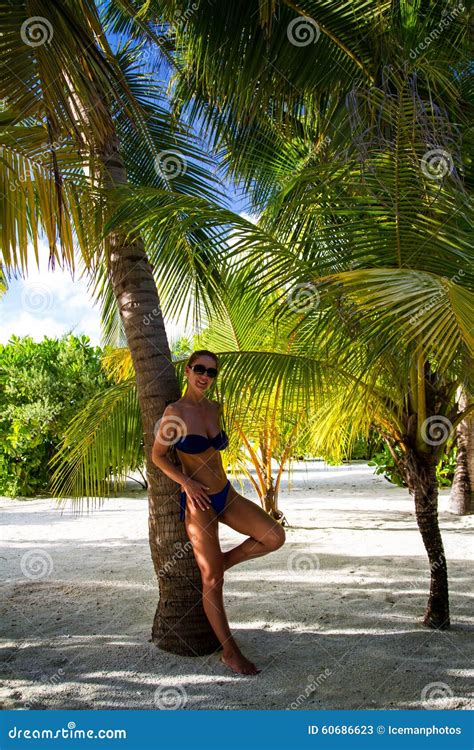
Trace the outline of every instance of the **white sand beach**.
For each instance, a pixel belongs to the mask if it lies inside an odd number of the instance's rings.
[[[420,625],[429,590],[429,567],[414,515],[414,502],[407,492],[372,474],[372,468],[360,462],[333,468],[320,462],[297,462],[289,491],[286,474],[279,503],[289,522],[286,544],[274,553],[235,566],[226,573],[224,595],[231,628],[244,653],[263,670],[258,676],[239,676],[226,669],[215,655],[204,658],[181,657],[159,650],[150,640],[158,589],[149,550],[146,492],[132,490],[124,497],[110,499],[92,514],[75,515],[69,508],[59,514],[54,501],[43,499],[24,501],[1,498],[3,591],[1,615],[3,707],[21,709],[402,709],[465,709],[473,707],[472,678],[473,649],[472,572],[472,516],[460,517],[448,513],[448,490],[440,491],[440,521],[448,563],[452,628],[440,633]],[[34,580],[23,572],[38,549],[49,566],[46,576]],[[224,550],[241,541],[242,536],[220,523],[221,544]],[[239,490],[256,501],[248,482]]]

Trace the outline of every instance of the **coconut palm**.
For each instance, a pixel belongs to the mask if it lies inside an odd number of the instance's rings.
[[[312,294],[321,290],[322,304],[303,314],[295,312],[295,304],[280,304],[279,319],[298,324],[295,342],[306,361],[300,377],[290,380],[301,358],[254,352],[239,353],[228,360],[240,366],[227,372],[230,391],[238,398],[242,388],[258,386],[259,393],[272,393],[283,378],[296,397],[314,387],[322,370],[314,353],[322,349],[340,375],[333,378],[335,392],[347,396],[340,414],[352,425],[363,425],[373,413],[372,403],[391,405],[388,432],[406,449],[404,460],[416,495],[418,490],[417,515],[426,543],[433,541],[432,590],[425,624],[448,626],[446,563],[438,530],[431,472],[438,450],[424,449],[422,428],[429,417],[450,414],[453,427],[467,415],[450,396],[464,374],[458,364],[470,342],[467,324],[471,295],[472,274],[468,268],[464,201],[454,222],[450,219],[459,197],[452,185],[422,178],[423,190],[420,195],[420,164],[434,129],[422,128],[437,119],[436,96],[441,90],[453,109],[462,79],[453,75],[453,59],[440,53],[442,46],[432,44],[430,65],[417,64],[425,73],[423,89],[414,87],[406,66],[400,77],[398,62],[440,17],[436,9],[416,5],[367,2],[355,15],[348,5],[306,3],[304,9],[289,2],[260,3],[257,15],[238,4],[221,3],[175,27],[171,44],[160,45],[178,71],[177,98],[195,100],[191,115],[203,116],[218,148],[224,149],[228,172],[243,181],[258,208],[268,208],[261,227],[251,228],[200,198],[167,195],[156,187],[114,193],[118,208],[107,227],[130,243],[147,232],[159,247],[173,226],[209,233],[200,245],[251,269],[246,282],[263,294],[279,290],[284,299],[308,283]],[[300,14],[311,20],[317,9],[320,38],[310,54],[290,41],[287,28]],[[175,16],[179,3],[149,3],[129,23],[136,33],[154,37],[144,19],[147,11]],[[455,17],[443,41],[444,49],[462,38],[463,28]],[[366,132],[373,133],[383,110],[389,111],[379,132],[375,129],[373,157],[369,165]],[[413,105],[429,88],[428,108],[413,118]],[[454,140],[447,130],[438,145],[450,155]],[[405,347],[407,356],[401,371],[389,365],[392,358],[399,365],[399,349]],[[237,245],[228,251],[229,225],[237,228]],[[428,258],[419,251],[420,237],[436,251]],[[345,99],[348,92],[356,105],[348,118]],[[225,67],[217,55],[221,44],[227,44]],[[334,410],[327,409],[326,424],[334,424]],[[119,21],[131,7],[120,2]],[[386,61],[397,64],[387,80]],[[416,142],[410,139],[410,125],[415,124]],[[246,33],[235,33],[243,20]],[[434,310],[426,304],[434,296]]]
[[[317,285],[325,303],[340,311],[344,330],[334,355],[364,381],[366,397],[381,386],[392,407],[382,411],[382,421],[374,416],[371,421],[384,435],[415,498],[416,516],[431,566],[431,592],[423,623],[433,627],[450,627],[446,562],[438,524],[435,470],[451,433],[469,414],[473,404],[464,407],[456,400],[456,390],[473,376],[464,365],[473,345],[469,324],[473,309],[473,277],[468,235],[468,200],[453,167],[452,177],[442,164],[443,173],[431,174],[426,162],[427,144],[435,144],[436,132],[427,133],[428,143],[423,139],[410,89],[394,79],[389,82],[397,96],[374,92],[375,103],[367,92],[362,93],[368,113],[359,108],[360,126],[352,156],[346,152],[343,164],[334,152],[329,153],[330,166],[306,170],[269,221],[298,243],[303,261],[293,278],[297,285],[307,280]],[[320,309],[305,320],[305,341],[314,345],[314,333],[320,328],[336,342],[339,334]],[[355,422],[360,384],[346,393],[354,402],[344,407],[339,396],[334,411],[327,414],[328,434],[337,426],[346,408]],[[370,123],[376,111],[383,135],[370,133]],[[439,146],[445,164],[450,164],[451,153]],[[370,134],[370,143],[364,143],[361,131]],[[369,149],[360,160],[362,148]]]
[[[268,417],[268,396],[284,384],[283,403],[307,406],[314,392],[318,434],[314,445],[336,457],[348,433],[354,436],[375,427],[384,437],[415,496],[416,514],[432,567],[432,590],[425,620],[426,625],[449,627],[449,614],[446,563],[437,520],[435,468],[449,435],[471,410],[459,408],[455,395],[457,386],[468,378],[463,353],[472,347],[469,325],[472,300],[468,236],[463,211],[458,211],[456,223],[445,226],[455,197],[459,204],[463,197],[449,184],[441,184],[424,174],[424,190],[420,190],[420,165],[409,149],[402,160],[396,163],[389,151],[374,154],[374,168],[380,159],[384,168],[384,193],[376,169],[368,170],[363,191],[358,176],[359,162],[341,165],[348,182],[343,183],[332,159],[333,185],[324,171],[321,180],[314,168],[303,170],[276,216],[266,216],[267,226],[273,222],[274,234],[201,199],[166,196],[168,205],[156,189],[145,188],[122,194],[122,205],[111,220],[130,232],[137,226],[159,239],[176,217],[184,213],[190,226],[207,229],[222,255],[251,272],[242,275],[241,296],[254,301],[239,311],[230,327],[216,326],[213,341],[222,356],[228,414],[236,415],[243,394],[252,394],[251,422]],[[262,339],[255,321],[266,320],[276,300],[281,339],[292,335],[292,351],[257,351]],[[410,195],[402,212],[396,205],[396,223],[387,208],[392,183],[401,172]],[[310,230],[314,214],[322,218],[330,190],[339,188],[338,218],[333,207],[315,242]],[[426,207],[432,200],[436,191],[436,225],[426,221]],[[299,211],[303,214],[297,236],[289,230]],[[432,255],[427,259],[423,252],[423,241],[431,243]],[[250,344],[245,350],[230,351],[238,341]],[[400,246],[396,239],[400,231],[411,243]],[[355,215],[359,221],[345,221],[343,217]],[[398,251],[404,253],[397,269]],[[249,289],[257,289],[257,296],[249,295]],[[405,131],[397,138],[402,144]]]
[[[242,183],[262,216],[261,227],[275,238],[273,245],[256,236],[254,248],[247,236],[232,249],[249,271],[246,283],[262,294],[299,289],[308,283],[322,299],[294,327],[303,352],[312,354],[318,346],[328,350],[336,364],[352,376],[354,386],[334,398],[324,421],[327,436],[337,434],[335,414],[359,427],[375,423],[383,432],[415,498],[416,515],[431,567],[431,592],[423,623],[434,628],[450,626],[446,562],[438,524],[435,468],[451,432],[469,416],[473,405],[461,406],[454,394],[473,377],[465,366],[472,348],[472,257],[468,237],[470,172],[461,146],[467,120],[467,15],[458,3],[366,2],[354,9],[350,3],[272,1],[261,3],[222,2],[177,24],[171,20],[184,6],[174,0],[150,0],[146,9],[171,25],[177,106],[187,108],[191,118],[203,118],[217,148],[223,151],[227,173]],[[271,392],[279,371],[255,360],[251,379]],[[294,305],[281,303],[278,317],[294,316]],[[158,218],[153,212],[144,221],[157,228]],[[226,66],[218,52],[225,46]],[[138,205],[135,222],[144,210]],[[246,383],[239,370],[240,388]]]
[[[116,305],[133,361],[141,419],[134,427],[141,430],[148,478],[150,547],[161,592],[152,637],[161,648],[189,653],[210,653],[218,644],[201,607],[199,570],[188,550],[185,576],[160,576],[164,564],[173,567],[173,544],[186,536],[175,515],[176,484],[163,475],[151,461],[155,425],[167,401],[179,398],[179,386],[173,366],[156,285],[159,278],[168,309],[175,304],[174,290],[198,292],[199,304],[211,309],[219,306],[218,285],[219,272],[212,257],[199,252],[200,233],[178,231],[179,219],[172,237],[146,249],[140,234],[127,241],[121,231],[105,227],[117,187],[129,184],[152,184],[165,192],[171,188],[182,193],[219,196],[219,187],[203,165],[205,159],[186,128],[178,124],[164,103],[162,94],[152,75],[143,75],[136,63],[136,51],[127,47],[116,55],[112,54],[96,6],[87,2],[32,2],[21,0],[1,6],[0,60],[7,75],[2,76],[0,133],[2,152],[0,171],[2,210],[2,270],[7,274],[27,267],[27,244],[31,241],[38,257],[38,237],[43,233],[48,240],[51,262],[60,261],[73,268],[76,247],[103,306],[105,329],[112,336],[117,318],[112,309]]]

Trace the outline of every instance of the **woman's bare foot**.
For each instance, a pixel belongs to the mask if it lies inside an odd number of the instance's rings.
[[[257,668],[255,664],[248,660],[241,652],[237,650],[238,651],[223,652],[220,657],[220,661],[227,666],[233,671],[237,673],[248,674],[258,674],[261,670]]]

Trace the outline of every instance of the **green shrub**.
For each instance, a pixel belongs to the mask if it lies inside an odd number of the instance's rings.
[[[46,337],[40,342],[35,342],[29,337],[12,336],[6,345],[0,345],[0,494],[10,496],[33,496],[46,491],[50,474],[48,462],[58,446],[64,429],[83,403],[100,390],[108,387],[108,380],[101,366],[102,350],[98,347],[91,347],[88,336],[67,335],[60,339],[50,339]]]
[[[382,450],[375,454],[372,459],[368,464],[376,467],[374,473],[383,475],[389,481],[399,486],[405,487],[407,486],[399,471],[394,459],[386,444],[384,444]],[[442,461],[438,464],[436,472],[439,487],[447,487],[451,486],[454,476],[457,450],[454,446],[448,455],[444,455]],[[399,453],[397,448],[395,452]]]

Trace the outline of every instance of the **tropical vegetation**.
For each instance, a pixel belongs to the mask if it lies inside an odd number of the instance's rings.
[[[427,553],[432,581],[423,624],[442,629],[450,626],[447,564],[438,523],[436,471],[449,442],[471,415],[473,271],[469,229],[471,166],[467,158],[470,73],[467,14],[461,3],[396,0],[338,3],[327,0],[194,3],[191,9],[176,0],[148,0],[139,8],[126,0],[105,3],[99,10],[85,2],[35,3],[35,10],[53,29],[46,43],[34,47],[21,36],[32,10],[27,0],[8,6],[0,50],[4,64],[15,73],[3,92],[1,181],[16,179],[16,190],[4,201],[3,260],[5,269],[25,264],[27,242],[43,229],[53,254],[72,260],[75,237],[101,300],[108,343],[124,335],[133,367],[149,489],[151,553],[161,588],[152,639],[163,648],[182,653],[207,653],[217,645],[199,606],[199,578],[191,554],[173,558],[173,545],[184,538],[176,519],[177,487],[151,463],[154,428],[167,402],[179,398],[179,382],[163,322],[163,312],[178,313],[191,301],[193,322],[209,328],[207,342],[221,357],[226,417],[243,439],[250,426],[236,419],[244,402],[261,446],[262,487],[267,486],[269,454],[283,457],[294,425],[304,421],[313,449],[341,458],[360,437],[379,432],[414,499],[416,518]],[[230,211],[215,171],[245,194],[254,222]],[[106,467],[117,461],[90,459],[93,490]],[[105,32],[127,35],[127,44],[113,53]],[[110,409],[126,396],[119,386],[110,390]],[[169,84],[167,101],[152,72],[160,72]],[[233,327],[224,326],[229,309]],[[114,429],[125,428],[122,414]]]

